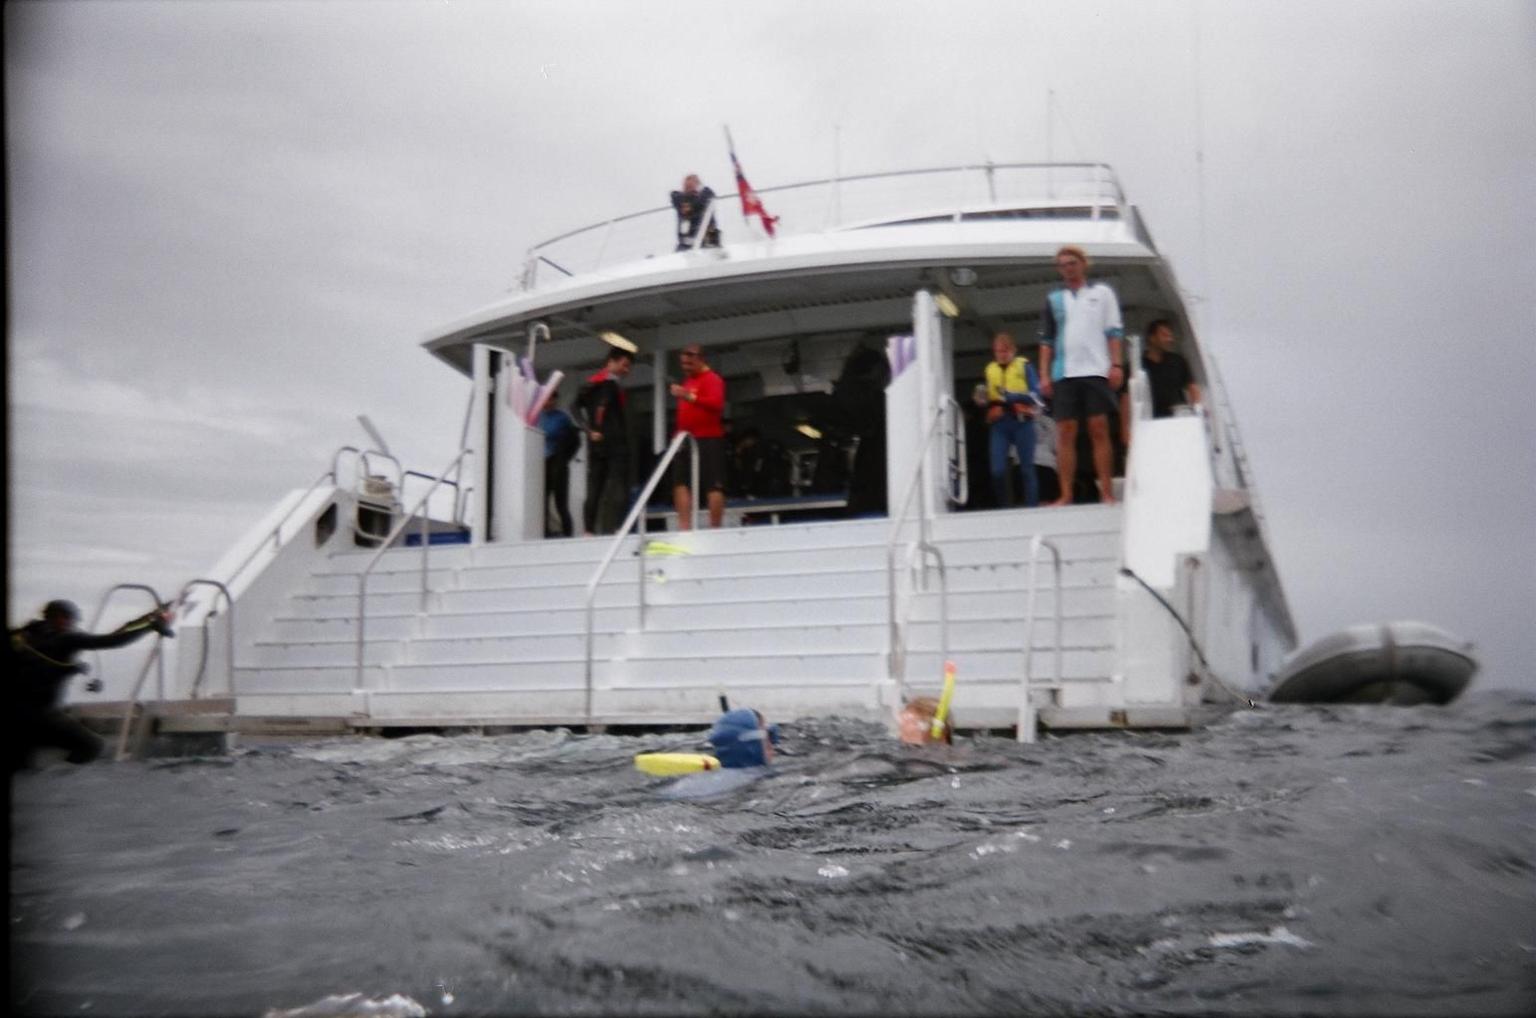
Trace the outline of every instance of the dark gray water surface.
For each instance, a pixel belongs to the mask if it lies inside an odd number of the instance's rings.
[[[390,1013],[464,1014],[922,1013],[1077,1013],[1475,1015],[1536,1013],[1536,697],[1486,692],[1445,708],[1260,706],[1190,733],[1078,733],[1023,746],[999,737],[960,738],[954,747],[903,748],[874,725],[837,718],[789,723],[778,773],[718,800],[673,801],[630,765],[636,751],[698,748],[693,734],[634,737],[553,733],[250,744],[227,756],[47,767],[12,782],[11,947],[12,1011],[76,1015],[259,1015],[353,993]]]

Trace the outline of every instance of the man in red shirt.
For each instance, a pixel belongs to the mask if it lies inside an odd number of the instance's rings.
[[[724,507],[724,461],[723,416],[725,400],[725,386],[722,378],[705,364],[699,344],[690,344],[679,353],[684,380],[671,385],[669,391],[678,401],[675,435],[684,432],[692,434],[698,443],[700,468],[699,483],[706,493],[710,528],[721,527]],[[689,457],[681,454],[674,464],[674,504],[680,530],[690,530],[692,517],[691,462]]]

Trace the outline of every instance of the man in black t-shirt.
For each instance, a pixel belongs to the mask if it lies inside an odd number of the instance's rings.
[[[1195,405],[1201,402],[1200,388],[1194,380],[1187,362],[1181,355],[1173,351],[1175,336],[1172,323],[1166,319],[1157,319],[1148,325],[1146,348],[1143,354],[1142,366],[1147,376],[1151,392],[1153,418],[1172,417],[1174,407],[1181,405]]]

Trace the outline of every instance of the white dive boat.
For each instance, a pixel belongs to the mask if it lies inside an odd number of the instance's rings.
[[[612,219],[531,249],[519,290],[438,330],[423,343],[430,355],[473,380],[462,443],[433,474],[405,470],[382,449],[342,448],[315,485],[288,493],[210,572],[181,591],[180,638],[118,681],[117,709],[136,701],[167,730],[319,730],[539,725],[700,724],[714,717],[721,695],[780,719],[836,713],[886,718],[908,696],[937,694],[947,658],[959,671],[952,715],[960,728],[1049,728],[1188,725],[1205,703],[1261,694],[1296,638],[1234,419],[1169,267],[1108,166],[999,164],[880,174],[760,191],[782,221],[778,237],[755,237],[730,215],[723,248],[675,251],[670,207]],[[1153,318],[1172,318],[1207,403],[1188,415],[1152,420],[1139,358],[1131,381],[1133,430],[1118,504],[976,510],[969,503],[960,395],[980,379],[994,328],[1014,332],[1029,355],[1059,246],[1083,246],[1094,260],[1090,276],[1116,289],[1131,339]],[[723,529],[666,533],[666,548],[646,546],[672,515],[663,505],[631,512],[631,532],[608,538],[546,539],[541,434],[527,423],[525,357],[540,383],[556,370],[577,381],[602,364],[605,332],[627,336],[641,351],[626,385],[641,485],[653,463],[693,451],[671,442],[665,372],[680,346],[698,342],[727,385],[731,421],[756,428],[786,467],[755,499],[732,500]],[[582,460],[576,460],[571,501],[580,513]],[[902,349],[902,370],[890,373],[887,347]],[[108,598],[153,596],[127,585]]]

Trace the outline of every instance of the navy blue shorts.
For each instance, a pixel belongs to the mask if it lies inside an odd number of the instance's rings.
[[[1057,421],[1075,420],[1083,418],[1117,413],[1116,401],[1107,379],[1101,376],[1078,376],[1054,381],[1053,416]]]

